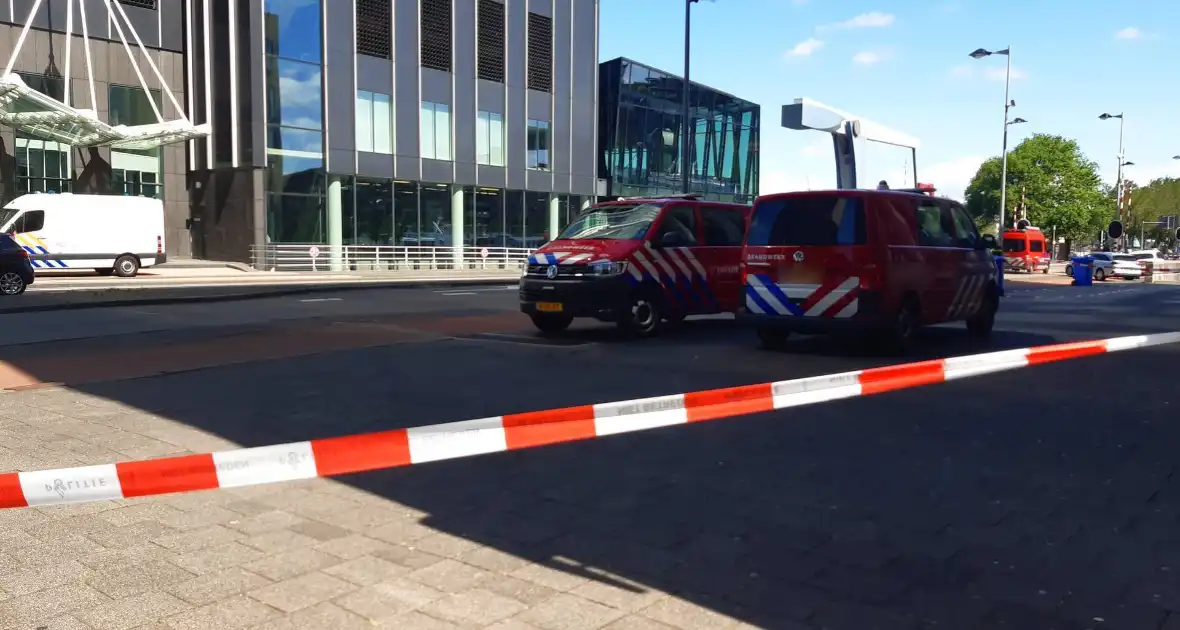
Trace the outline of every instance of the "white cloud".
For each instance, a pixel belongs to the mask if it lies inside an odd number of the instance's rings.
[[[854,64],[864,66],[872,66],[883,60],[882,55],[869,51],[861,51],[854,56],[852,60]]]
[[[955,77],[965,78],[973,76],[975,68],[973,65],[967,64],[962,64],[951,68],[950,74]]]
[[[833,148],[830,140],[816,141],[804,147],[800,153],[804,157],[813,158],[833,155]]]
[[[988,79],[996,81],[1005,81],[1007,71],[1006,67],[989,66],[985,71],[985,75]],[[1024,80],[1028,78],[1027,72],[1014,66],[1011,70],[1011,80],[1014,81]]]
[[[1120,30],[1115,34],[1115,39],[1128,40],[1135,40],[1143,38],[1143,34],[1137,27],[1127,27]]]
[[[818,30],[856,29],[861,28],[881,28],[891,26],[895,21],[895,15],[874,11],[873,12],[863,13],[845,21],[821,26]]]
[[[791,49],[787,51],[786,56],[791,57],[808,57],[824,45],[823,41],[814,38],[810,38],[797,44]]]
[[[925,166],[919,164],[918,173],[918,182],[933,184],[937,191],[936,194],[959,200],[963,199],[964,190],[976,173],[981,165],[988,158],[969,155]]]
[[[760,175],[759,194],[771,194],[785,192],[828,189],[835,187],[834,167],[830,176],[813,178],[807,175],[790,173],[782,171],[765,172]]]

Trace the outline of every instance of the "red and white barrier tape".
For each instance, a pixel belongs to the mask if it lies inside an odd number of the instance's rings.
[[[195,455],[71,468],[0,474],[0,508],[54,505],[246,486],[337,475],[506,451],[741,415],[891,391],[1074,358],[1179,342],[1180,332],[1060,344],[934,360],[785,381],[493,417],[405,429]]]

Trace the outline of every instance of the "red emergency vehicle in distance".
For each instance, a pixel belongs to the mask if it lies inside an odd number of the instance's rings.
[[[1039,270],[1048,275],[1051,261],[1049,246],[1043,233],[1039,228],[1029,225],[1022,221],[1019,228],[1004,230],[1002,241],[1002,247],[1006,271],[1021,272],[1034,272]]]

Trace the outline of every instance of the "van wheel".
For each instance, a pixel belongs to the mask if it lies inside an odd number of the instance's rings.
[[[911,351],[921,326],[921,313],[919,304],[916,298],[910,297],[905,299],[886,332],[885,340],[887,349],[895,353],[904,354]]]
[[[573,317],[569,315],[545,314],[533,314],[531,317],[533,323],[538,330],[546,334],[555,334],[565,331],[572,323]]]
[[[113,268],[96,268],[95,271],[98,275],[103,276],[110,276],[114,273],[115,269]]]
[[[756,332],[763,348],[771,350],[779,350],[784,348],[790,335],[790,331],[774,328],[759,328]]]
[[[995,316],[999,306],[998,293],[993,287],[989,287],[985,301],[981,306],[979,310],[966,321],[967,330],[970,335],[974,337],[984,338],[989,336],[994,328]]]
[[[28,286],[23,278],[17,272],[5,272],[0,277],[0,291],[3,295],[12,296],[23,294]]]
[[[650,291],[635,294],[628,306],[621,314],[617,324],[618,328],[624,333],[641,337],[650,337],[658,334],[662,316],[662,309],[659,302]]]
[[[115,263],[114,272],[118,277],[127,278],[135,277],[140,267],[139,261],[136,257],[129,255],[125,255],[118,258]]]

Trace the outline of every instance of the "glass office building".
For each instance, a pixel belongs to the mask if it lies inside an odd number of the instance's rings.
[[[210,143],[196,142],[197,209],[215,242],[206,243],[207,256],[241,256],[251,245],[280,244],[537,247],[563,225],[572,207],[575,212],[605,189],[596,178],[597,0],[277,0],[200,2],[200,11],[209,6],[210,28],[200,37],[194,81],[212,80],[207,101],[214,132]]]
[[[606,179],[609,196],[647,196],[682,193],[683,79],[627,58],[619,58],[599,64],[599,177]],[[691,142],[690,189],[707,199],[749,203],[758,195],[760,106],[697,83],[689,83],[690,126],[695,132]]]

